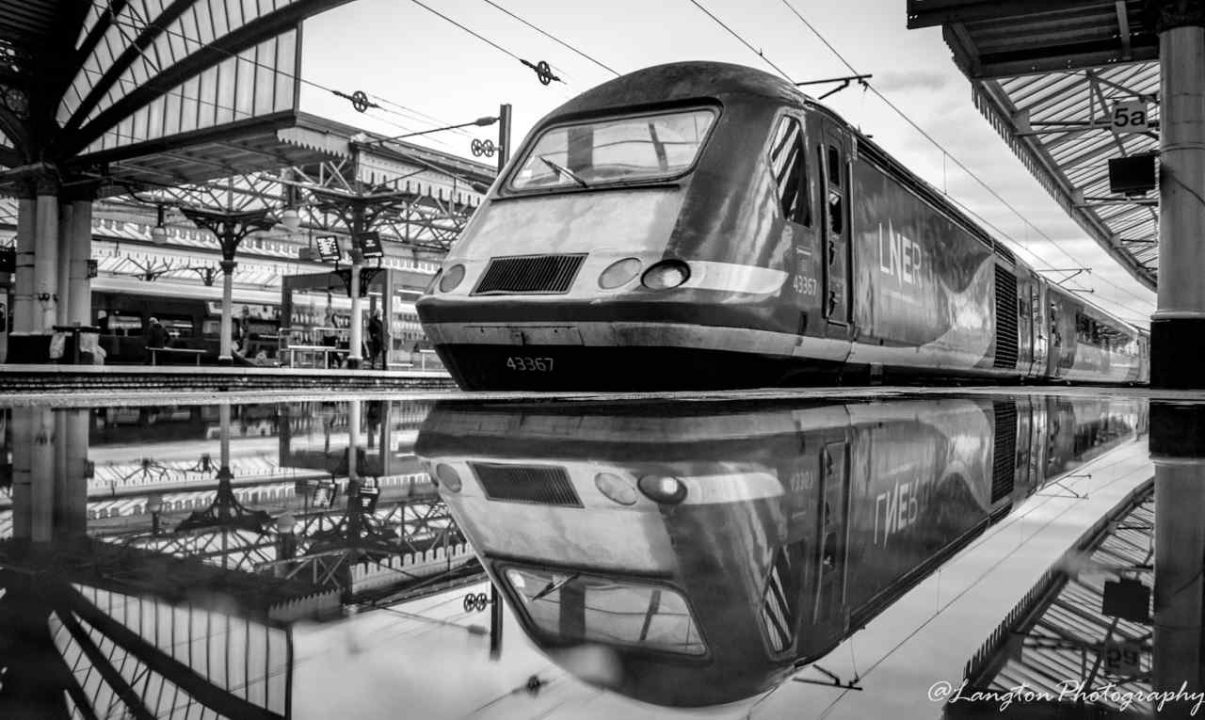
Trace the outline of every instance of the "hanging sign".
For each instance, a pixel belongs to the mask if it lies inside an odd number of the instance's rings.
[[[1113,106],[1111,117],[1111,123],[1113,131],[1120,134],[1141,133],[1151,131],[1151,126],[1147,103],[1141,100],[1127,100],[1116,102]]]

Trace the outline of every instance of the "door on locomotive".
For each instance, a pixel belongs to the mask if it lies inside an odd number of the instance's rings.
[[[812,174],[809,167],[808,145],[803,122],[793,114],[788,113],[780,116],[768,150],[768,159],[777,190],[778,203],[784,220],[784,233],[790,240],[785,268],[791,278],[788,285],[795,295],[795,306],[800,314],[798,326],[801,335],[807,331],[808,315],[820,306],[821,273],[816,242],[812,201]]]
[[[822,298],[823,313],[829,325],[829,336],[848,337],[850,333],[851,297],[851,260],[849,191],[850,181],[849,155],[851,138],[833,121],[820,116],[818,155],[820,174],[820,190],[823,219],[821,224],[823,267]]]

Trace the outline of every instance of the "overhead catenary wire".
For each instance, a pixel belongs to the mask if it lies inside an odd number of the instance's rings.
[[[482,0],[486,3],[558,44],[603,69],[617,76],[622,74],[593,57],[570,44],[551,34],[491,0]]]
[[[871,83],[868,84],[869,89],[892,110],[923,137],[943,153],[943,161],[947,158],[985,189],[988,193],[1016,216],[1027,226],[1032,228],[1064,256],[1072,262],[1082,266],[1081,261],[1070,253],[1040,228],[1031,221],[1017,208],[949,151],[937,140],[897,106]],[[781,0],[791,13],[830,50],[839,61],[853,74],[859,74],[852,64],[830,43],[818,29],[799,12],[789,0]],[[994,228],[999,233],[1040,263],[1049,266],[1050,264],[1024,245],[1006,233]],[[1143,303],[1150,303],[1149,298],[1141,297],[1130,290],[1102,276],[1101,280],[1114,288]],[[1090,305],[1096,304],[1083,299]],[[1077,286],[1082,290],[1087,290],[1082,286]],[[965,209],[964,205],[958,204]]]
[[[419,0],[411,0],[411,2],[452,24],[460,29],[521,63],[534,69],[534,65],[520,56],[450,17],[427,5]],[[553,76],[553,79],[564,82],[561,78]],[[565,74],[558,68],[554,68],[560,73]]]
[[[757,55],[784,78],[789,82],[794,82],[792,78],[785,71],[766,56],[763,51],[755,47],[742,36],[705,7],[697,0],[690,0],[690,2],[740,42],[752,52]]]
[[[213,41],[206,42],[175,29],[158,27],[161,32],[183,40],[187,49],[196,44],[195,52],[202,49],[215,50],[238,62],[247,63],[254,67],[268,70],[280,76],[339,97],[348,98],[350,94],[255,59],[216,46]],[[115,17],[112,22],[117,31],[125,38],[122,28],[138,30],[146,30],[145,26]],[[383,112],[395,115],[405,120],[415,122],[414,118],[407,116],[396,110],[377,106]],[[374,119],[411,132],[414,128],[390,121],[375,115]],[[384,102],[398,108],[406,107],[376,95],[372,95],[373,99]],[[146,49],[141,49],[140,54],[158,68],[158,63],[149,60]],[[92,71],[96,74],[103,75],[102,71]],[[162,94],[172,94],[166,90]]]

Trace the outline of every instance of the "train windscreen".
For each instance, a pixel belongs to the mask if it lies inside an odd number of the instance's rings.
[[[544,635],[557,638],[561,642],[588,642],[639,647],[648,650],[695,656],[707,652],[683,595],[668,586],[642,583],[582,573],[511,567],[504,572],[505,580],[518,598],[522,616]]]
[[[694,109],[688,111],[604,119],[549,128],[534,142],[525,159],[510,181],[510,189],[522,191],[593,186],[668,178],[687,172],[694,162],[718,113],[710,109]]]

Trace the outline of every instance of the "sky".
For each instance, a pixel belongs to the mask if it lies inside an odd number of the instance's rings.
[[[776,65],[795,82],[849,75],[848,67],[796,16],[801,15],[860,73],[872,73],[871,84],[943,146],[940,150],[873,94],[853,85],[823,101],[912,170],[984,219],[990,232],[1012,246],[1022,260],[1039,269],[1091,267],[1066,285],[1094,292],[1082,296],[1135,325],[1148,326],[1156,295],[1135,281],[1052,200],[973,106],[970,84],[956,67],[938,28],[907,30],[905,0],[422,0],[426,8],[414,0],[356,0],[305,22],[300,109],[390,136],[466,122],[496,114],[501,103],[512,104],[515,147],[540,118],[574,96],[616,76],[506,14],[505,9],[619,73],[668,62],[698,60],[733,62],[773,72]],[[471,158],[470,139],[498,139],[496,126],[435,133],[412,139],[443,151]],[[545,86],[515,56],[534,62],[547,61],[564,81]],[[381,106],[361,114],[330,90],[349,94],[362,89]],[[1016,209],[1008,208],[946,156],[959,160]],[[699,8],[709,11],[762,54],[755,53]],[[497,48],[426,9],[436,10],[494,43]],[[832,86],[812,86],[804,90],[816,97]]]

